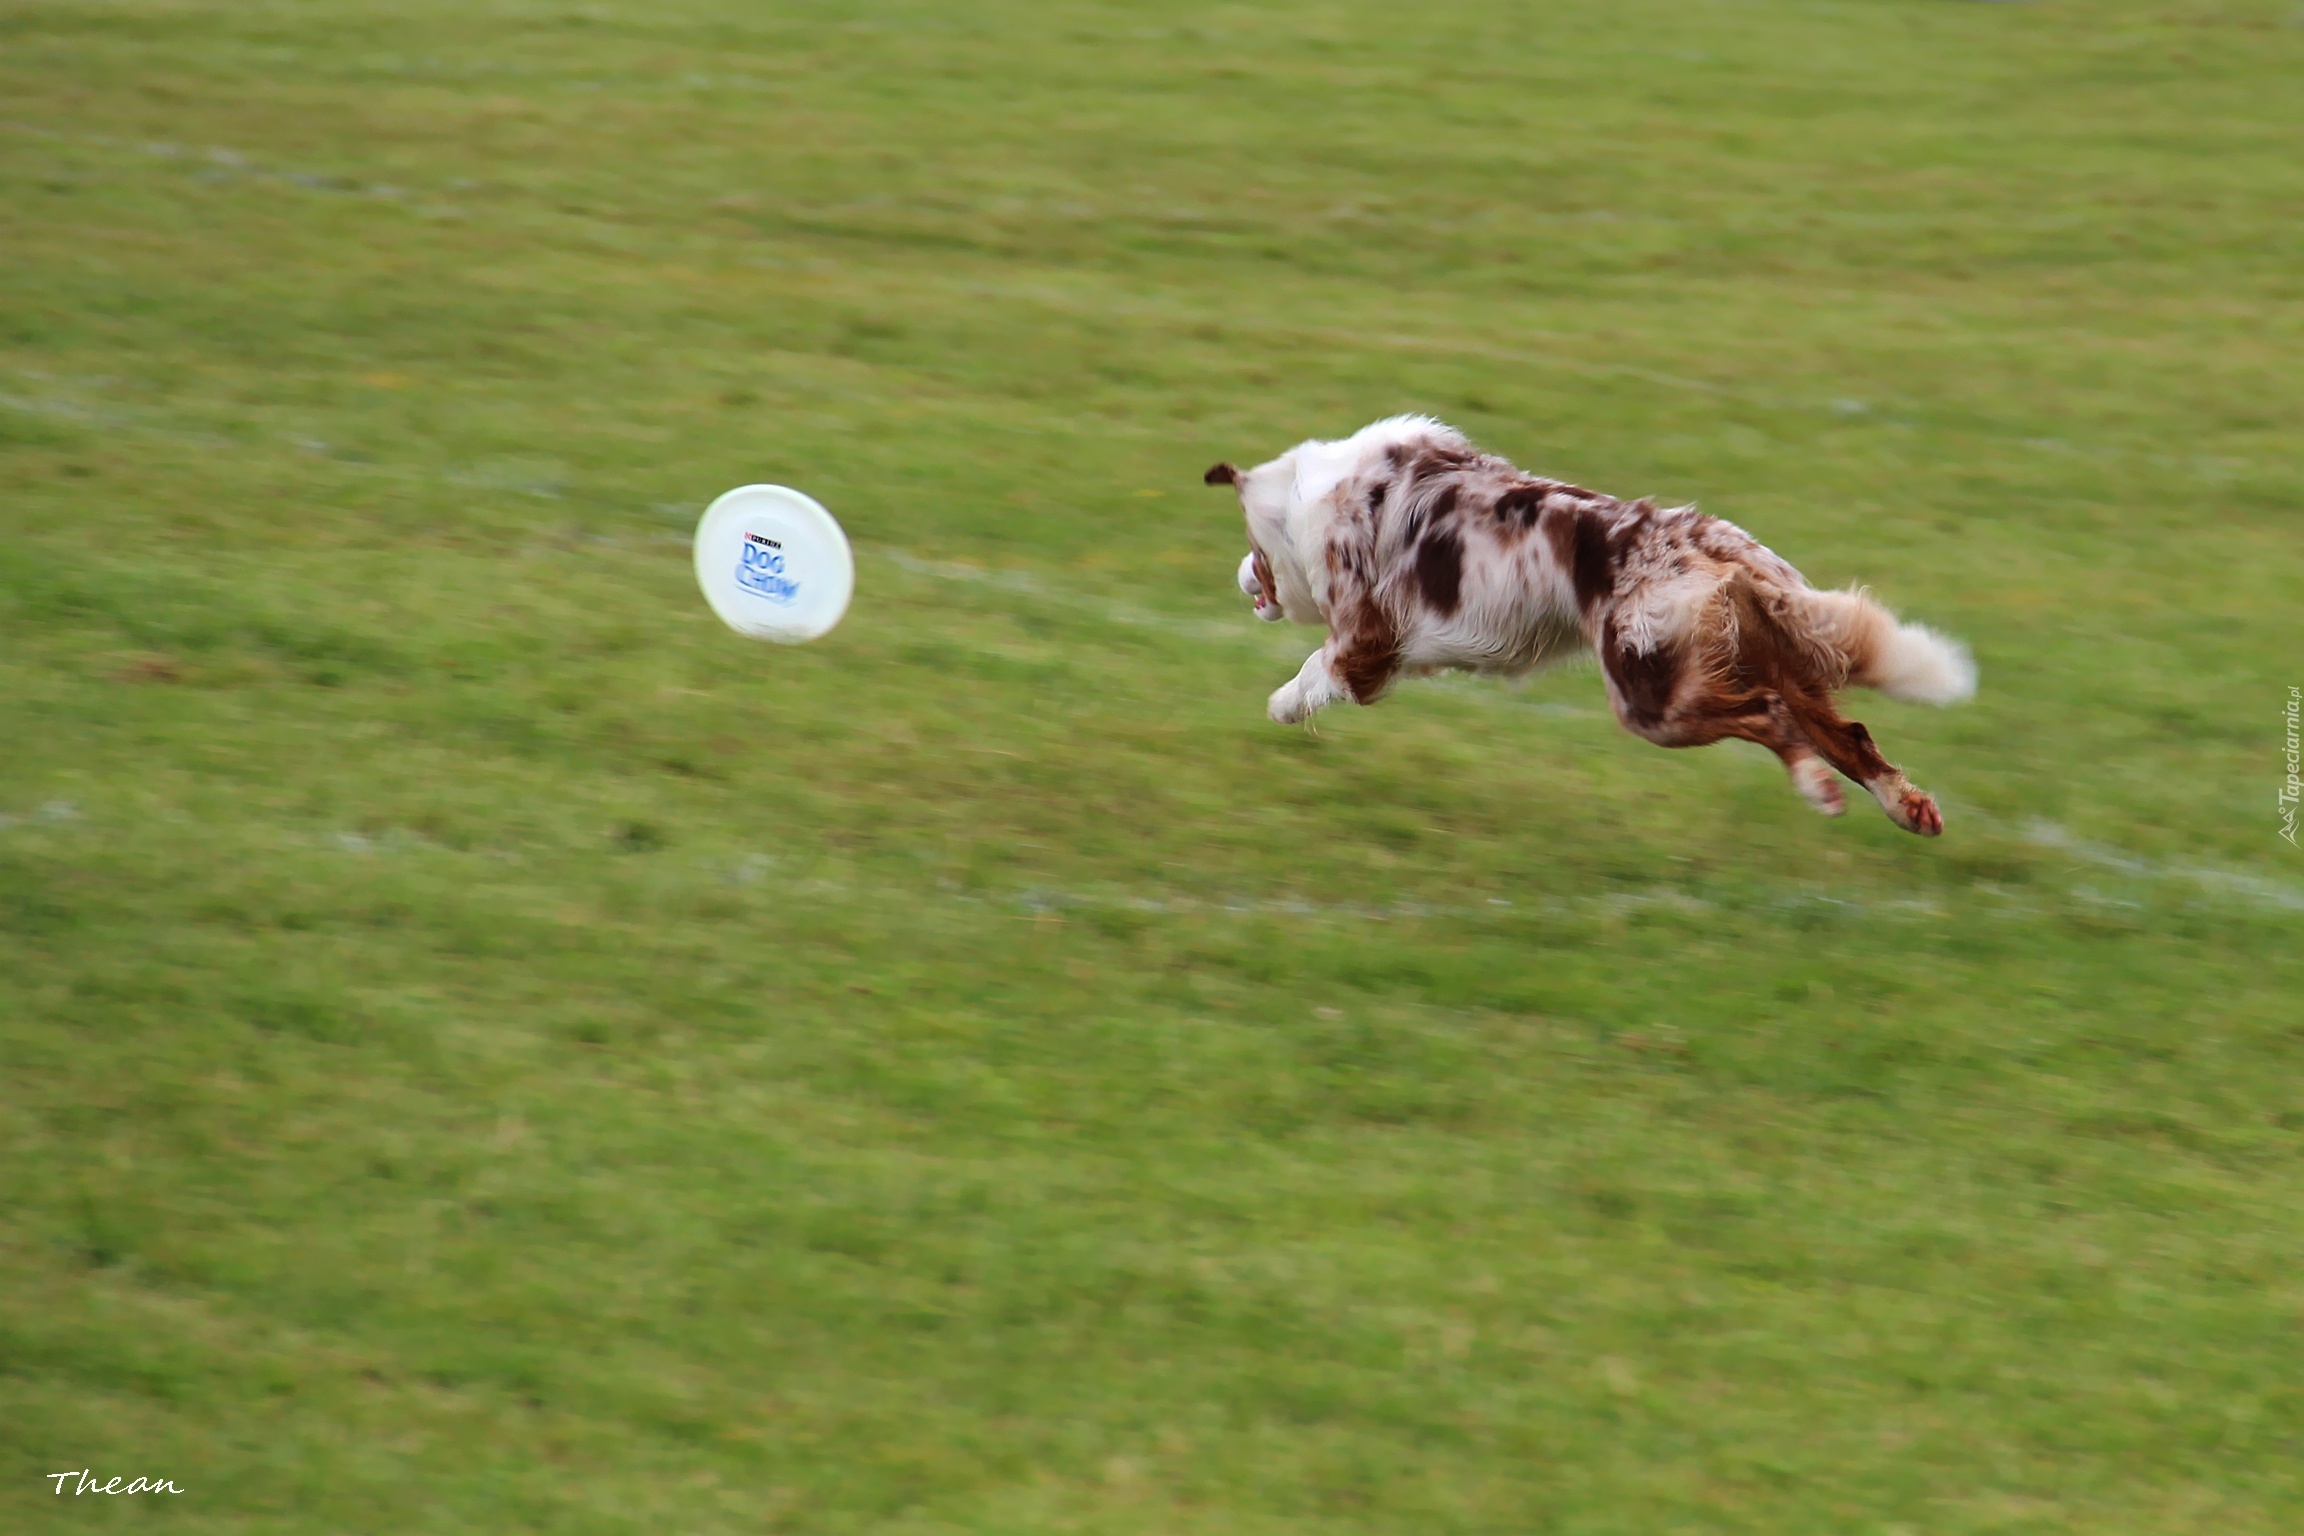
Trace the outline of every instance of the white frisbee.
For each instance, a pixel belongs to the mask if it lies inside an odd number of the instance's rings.
[[[694,537],[694,562],[698,582],[712,610],[735,631],[751,639],[800,644],[823,636],[840,621],[852,597],[854,574],[852,550],[839,524],[823,506],[805,494],[781,485],[743,486],[719,496],[703,514]]]

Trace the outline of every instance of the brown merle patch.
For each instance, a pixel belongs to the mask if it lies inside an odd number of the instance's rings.
[[[1422,481],[1457,472],[1477,462],[1477,454],[1450,448],[1428,446],[1417,454],[1408,471],[1411,481]]]
[[[1678,648],[1668,645],[1642,653],[1619,639],[1613,621],[1606,627],[1604,654],[1607,672],[1621,700],[1626,723],[1636,729],[1652,728],[1661,723],[1669,711],[1682,669]]]
[[[1388,685],[1397,668],[1400,642],[1396,628],[1380,612],[1370,609],[1362,613],[1361,620],[1335,654],[1332,667],[1357,704],[1372,703]]]
[[[1803,682],[1796,658],[1785,650],[1780,631],[1746,576],[1736,573],[1721,587],[1722,621],[1706,625],[1716,651],[1711,668],[1717,674],[1747,688],[1798,690]]]
[[[1601,515],[1582,506],[1570,506],[1556,501],[1547,506],[1541,523],[1561,566],[1569,572],[1579,606],[1587,609],[1613,592],[1617,553],[1611,548],[1610,529]]]
[[[1619,564],[1633,547],[1656,528],[1658,520],[1653,502],[1644,498],[1630,503],[1614,503],[1615,511],[1609,522],[1607,542],[1611,558]]]
[[[1425,536],[1418,548],[1415,568],[1418,584],[1425,602],[1443,617],[1453,616],[1460,605],[1463,549],[1460,537],[1453,528],[1436,528]]]
[[[1492,505],[1499,524],[1516,531],[1524,531],[1535,526],[1541,518],[1548,489],[1542,485],[1525,484],[1513,486],[1501,493]]]
[[[1436,528],[1454,515],[1460,498],[1460,485],[1454,481],[1442,486],[1427,502],[1411,503],[1401,534],[1402,544],[1412,544],[1422,538],[1427,528]]]

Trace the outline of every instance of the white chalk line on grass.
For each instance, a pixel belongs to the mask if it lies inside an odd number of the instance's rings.
[[[457,219],[466,218],[465,211],[450,205],[409,204],[410,190],[393,184],[363,182],[334,174],[268,168],[239,151],[219,146],[198,147],[157,140],[132,140],[104,134],[67,132],[19,121],[0,121],[0,131],[50,141],[126,152],[168,161],[183,161],[201,165],[215,179],[235,178],[288,185],[303,191],[364,198],[400,204],[429,215]]]
[[[20,815],[0,812],[0,832],[16,825],[35,822],[53,824],[71,822],[79,819],[80,813],[75,802],[64,800],[52,800],[41,805],[36,811]]]
[[[1070,887],[1041,881],[1011,889],[971,888],[947,878],[925,886],[785,873],[783,857],[750,853],[696,860],[696,867],[732,884],[783,899],[855,899],[881,904],[929,901],[1036,918],[1109,911],[1160,916],[1250,916],[1316,923],[1376,923],[1590,917],[1621,919],[1652,912],[1694,918],[1725,912],[1800,913],[1837,920],[1920,921],[1948,916],[1950,901],[1989,901],[1994,921],[2039,921],[2054,914],[1997,884],[1982,883],[1960,892],[1889,896],[1850,896],[1812,884],[1708,895],[1666,883],[1576,896],[1527,895],[1451,903],[1400,899],[1382,902],[1336,902],[1297,896],[1206,895],[1152,888]],[[2134,879],[2163,884],[2192,884],[2210,894],[2283,911],[2304,909],[2304,890],[2237,872],[2193,865],[2172,868],[2094,845],[2080,844],[2094,861]],[[318,844],[358,856],[445,850],[421,837],[394,831],[380,834],[335,833]],[[2035,822],[2022,840],[2067,851],[2076,845],[2061,829]],[[2141,906],[2076,883],[2069,893],[2085,906]],[[519,852],[494,850],[493,857],[524,863]]]
[[[1098,615],[1115,625],[1150,629],[1191,639],[1255,645],[1266,650],[1277,649],[1272,639],[1243,624],[1180,617],[1089,594],[1075,593],[1033,572],[1012,568],[990,568],[930,559],[898,547],[884,546],[866,551],[905,571],[947,581],[987,586]],[[1307,642],[1302,648],[1308,652],[1317,642]]]
[[[2162,863],[2134,853],[2085,840],[2058,824],[2042,819],[2034,819],[2024,823],[2017,834],[2027,843],[2068,853],[2088,863],[2146,882],[2185,882],[2282,910],[2304,912],[2304,887],[2244,872],[2198,863]]]
[[[1319,633],[1307,627],[1275,626],[1249,618],[1243,602],[1242,618],[1235,622],[1184,618],[1085,593],[1074,592],[1034,572],[1015,568],[984,567],[931,559],[897,547],[883,546],[863,551],[906,571],[939,580],[987,586],[1104,618],[1115,625],[1150,629],[1187,639],[1255,648],[1292,666],[1319,646]],[[1516,682],[1447,675],[1407,680],[1408,686],[1444,692],[1484,707],[1516,708],[1562,718],[1594,718],[1602,711],[1556,701],[1531,701],[1518,696]],[[1579,658],[1563,658],[1552,670],[1574,667]]]
[[[1856,899],[1812,885],[1715,898],[1667,884],[1574,897],[1487,897],[1475,902],[1331,902],[1296,896],[1201,896],[1186,892],[1120,888],[1083,889],[1040,883],[1009,890],[969,889],[947,879],[926,887],[814,877],[778,878],[782,859],[753,852],[731,860],[701,859],[698,866],[736,885],[792,898],[849,898],[910,903],[924,899],[1033,917],[1104,911],[1167,916],[1256,916],[1317,923],[1496,920],[1517,916],[1625,918],[1653,911],[1695,918],[1724,911],[1807,912],[1830,917],[1909,921],[1943,917],[1947,908],[1933,895]],[[2086,862],[2147,884],[2188,884],[2213,895],[2286,912],[2304,911],[2304,887],[2200,863],[2169,865],[2078,838],[2054,823],[2034,819],[2016,833],[2026,843],[2073,854]],[[289,833],[287,841],[297,847],[316,846],[358,858],[427,853],[466,854],[405,831],[363,832],[343,830],[316,839]],[[75,801],[50,800],[27,814],[0,813],[0,833],[35,824],[56,827],[88,821]],[[1995,918],[2022,920],[2047,916],[2038,906],[1995,886],[1979,886],[1964,894],[1993,900]],[[2089,904],[2132,906],[2086,886],[2073,886],[2072,895]],[[482,851],[486,857],[515,864],[527,862],[520,852],[499,848]],[[1967,816],[1990,823],[1992,818],[1968,811]]]
[[[1264,917],[1316,923],[1387,923],[1421,921],[1496,921],[1525,916],[1622,918],[1654,910],[1692,916],[1720,912],[1724,904],[1677,887],[1657,886],[1572,897],[1486,898],[1473,902],[1332,902],[1296,896],[1203,896],[1173,891],[1068,888],[1040,883],[1012,890],[970,889],[948,880],[927,889],[811,877],[771,884],[777,859],[754,854],[725,866],[715,859],[698,863],[742,887],[768,883],[771,894],[803,898],[837,896],[884,902],[894,897],[913,902],[923,897],[1030,918],[1104,912],[1167,916]],[[1944,908],[1931,901],[1900,898],[1883,902],[1853,901],[1813,889],[1785,890],[1726,903],[1738,910],[1780,911],[1813,910],[1851,918],[1868,915],[1913,919],[1942,916]]]
[[[1761,889],[1737,895],[1708,896],[1674,886],[1654,886],[1569,897],[1486,898],[1469,904],[1404,900],[1373,903],[1326,902],[1301,897],[1199,896],[1187,893],[1118,889],[1081,889],[1039,884],[1009,890],[965,889],[948,882],[932,889],[809,878],[775,883],[766,862],[756,857],[724,868],[709,861],[706,866],[739,886],[765,885],[768,894],[799,899],[848,898],[875,902],[935,900],[1028,918],[1107,912],[1163,916],[1259,917],[1317,924],[1382,924],[1423,921],[1496,923],[1524,917],[1625,919],[1653,912],[1691,919],[1724,913],[1803,914],[1839,921],[1923,922],[1948,916],[1946,901],[1930,896],[1856,898],[1815,887]],[[1995,922],[2042,921],[2054,915],[2038,904],[1996,887],[1980,886],[1958,897],[1990,901]],[[2075,887],[2074,898],[2092,905],[2102,904],[2098,893]]]
[[[1124,316],[1176,325],[1216,320],[1229,328],[1273,340],[1508,363],[1516,367],[1548,368],[1582,377],[1616,377],[1773,411],[1846,417],[1878,415],[1881,407],[1845,397],[1789,397],[1561,349],[1607,350],[1601,338],[1530,325],[1514,325],[1510,333],[1525,345],[1508,345],[1452,334],[1369,331],[1247,316],[1213,315],[1190,304],[1109,292],[1083,297],[1051,282],[912,275],[908,285],[971,297],[1005,300],[1089,318]],[[336,174],[271,168],[241,150],[62,130],[17,120],[0,120],[0,132],[165,161],[201,164],[209,179],[257,181],[324,195],[361,199],[440,219],[512,228],[513,219],[488,217],[489,205],[419,203],[409,188]],[[2186,462],[2136,448],[2077,445],[2063,439],[2034,436],[2016,440],[2038,451],[2074,454],[2102,463],[2138,458],[2159,467],[2228,476],[2241,471],[2279,474],[2287,469],[2230,456]],[[597,210],[576,214],[535,201],[521,207],[527,219],[642,236],[644,229]],[[1098,432],[1151,435],[1124,421],[1099,421]],[[479,184],[461,180],[449,182],[442,195],[479,194]]]
[[[1489,898],[1469,903],[1398,901],[1371,903],[1327,902],[1298,897],[1209,897],[1170,891],[1069,888],[1040,884],[1009,890],[968,890],[949,883],[933,889],[815,879],[776,882],[760,859],[712,868],[738,886],[765,885],[773,894],[798,898],[843,897],[875,901],[932,899],[1026,917],[1062,917],[1069,913],[1119,912],[1158,916],[1251,916],[1315,923],[1386,923],[1419,921],[1492,922],[1526,916],[1627,918],[1651,912],[1693,919],[1722,913],[1807,914],[1838,920],[1915,922],[1943,918],[1950,909],[1938,895],[1855,898],[1818,887],[1762,889],[1746,894],[1712,897],[1669,885],[1573,897]],[[2304,904],[2304,895],[2225,872],[2189,870],[2183,875],[2216,894],[2287,911]],[[1998,887],[1980,886],[1947,899],[1990,901],[1994,921],[2040,921],[2053,915],[2037,904]],[[2105,905],[2103,894],[2077,885],[2070,894],[2087,905]]]
[[[1812,405],[1762,396],[1748,390],[1601,359],[1565,355],[1556,350],[1504,348],[1463,338],[1363,332],[1340,328],[1227,320],[1228,325],[1274,337],[1446,356],[1466,356],[1527,366],[1546,366],[1582,377],[1626,377],[1673,389],[1735,400],[1769,409],[1810,410]],[[103,134],[69,133],[22,122],[0,122],[0,130],[60,143],[73,143],[171,161],[202,162],[215,175],[292,187],[307,192],[369,198],[435,217],[500,225],[507,221],[476,218],[473,209],[455,205],[410,203],[407,189],[394,185],[362,183],[336,174],[268,169],[243,152],[219,146],[189,147],[166,141],[136,141]],[[1072,314],[1176,320],[1174,308],[1136,298],[1112,298],[1088,305],[1046,284],[963,281],[934,285],[965,296],[1005,299]],[[563,219],[586,226],[623,226],[617,219],[592,212],[575,216],[539,204],[528,211],[546,219]],[[1533,342],[1589,346],[1593,339],[1534,327],[1517,327],[1515,333]]]
[[[893,897],[914,901],[925,895],[965,906],[1033,917],[1102,911],[1172,916],[1255,916],[1317,922],[1384,923],[1421,920],[1490,921],[1519,916],[1563,917],[1595,915],[1616,918],[1657,910],[1692,916],[1720,911],[1723,904],[1679,887],[1663,885],[1578,896],[1485,897],[1472,902],[1332,902],[1297,896],[1202,896],[1184,892],[1118,888],[1078,889],[1038,883],[1013,890],[970,889],[946,878],[927,888],[851,882],[810,877],[778,882],[779,857],[754,853],[733,860],[701,859],[697,865],[743,887],[767,883],[774,895],[801,897],[842,896],[884,902]],[[1727,904],[1739,910],[1814,910],[1851,917],[1869,913],[1909,919],[1942,916],[1945,908],[1928,899],[1898,898],[1880,902],[1852,901],[1812,887],[1765,894],[1757,903],[1745,896]]]

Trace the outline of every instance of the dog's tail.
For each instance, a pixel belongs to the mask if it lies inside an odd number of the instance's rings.
[[[1918,623],[1902,623],[1860,587],[1842,591],[1801,590],[1796,603],[1807,639],[1839,660],[1848,682],[1876,689],[1894,699],[1944,706],[1970,699],[1976,690],[1977,670],[1970,652],[1960,642]]]

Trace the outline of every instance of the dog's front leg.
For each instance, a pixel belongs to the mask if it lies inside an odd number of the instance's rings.
[[[1331,664],[1332,641],[1309,656],[1296,677],[1272,693],[1268,703],[1269,717],[1279,724],[1299,724],[1327,704],[1351,699],[1352,694],[1337,680]]]

